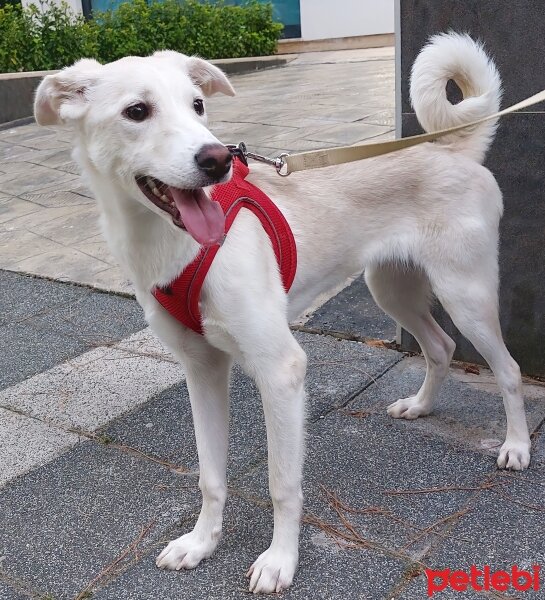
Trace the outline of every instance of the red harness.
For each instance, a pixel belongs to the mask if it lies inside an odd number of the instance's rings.
[[[241,208],[246,208],[253,212],[259,219],[271,241],[279,267],[284,288],[288,292],[294,280],[297,264],[297,256],[295,240],[292,232],[284,216],[266,194],[246,180],[249,169],[240,159],[233,157],[233,176],[229,182],[216,186],[212,192],[212,198],[220,203],[226,217],[225,234],[227,234]],[[152,293],[160,304],[176,319],[187,327],[198,333],[203,335],[202,319],[199,307],[200,292],[207,273],[221,245],[202,247],[198,255],[178,276],[169,286],[154,289]]]

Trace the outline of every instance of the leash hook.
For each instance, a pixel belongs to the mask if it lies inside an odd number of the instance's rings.
[[[290,173],[287,168],[287,164],[285,158],[290,155],[287,153],[281,153],[277,158],[272,158],[248,151],[246,144],[242,141],[238,145],[232,144],[227,144],[226,146],[232,155],[237,157],[248,167],[248,158],[260,162],[274,166],[278,174],[283,177],[287,177]]]

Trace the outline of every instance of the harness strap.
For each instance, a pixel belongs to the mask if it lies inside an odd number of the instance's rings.
[[[216,186],[212,192],[212,198],[220,203],[226,217],[225,236],[231,227],[239,211],[243,208],[250,210],[258,217],[271,242],[279,266],[284,289],[288,292],[295,277],[297,262],[296,246],[292,231],[283,214],[264,192],[246,180],[249,169],[239,158],[233,157],[233,176],[229,182]],[[170,285],[162,288],[155,288],[152,292],[159,303],[175,318],[187,327],[198,333],[203,335],[202,318],[199,307],[200,292],[209,269],[221,245],[202,247],[197,256]]]

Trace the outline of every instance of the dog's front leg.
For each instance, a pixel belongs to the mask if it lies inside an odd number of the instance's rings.
[[[200,474],[199,483],[203,499],[201,511],[193,531],[169,543],[156,560],[157,567],[173,570],[192,569],[213,553],[221,537],[223,510],[227,494],[226,477],[226,467],[228,443],[229,402],[228,393],[231,360],[229,356],[209,345],[201,338],[196,344],[195,352],[187,353],[183,358],[192,409],[199,461]]]
[[[304,445],[304,381],[306,369],[306,356],[287,328],[281,344],[275,339],[278,349],[277,355],[271,355],[270,350],[258,361],[254,362],[254,373],[262,398],[267,430],[269,486],[274,509],[274,527],[272,543],[268,549],[258,557],[246,575],[250,578],[249,590],[255,593],[266,593],[279,592],[291,585],[298,562],[298,545],[302,504],[302,491],[301,486]]]

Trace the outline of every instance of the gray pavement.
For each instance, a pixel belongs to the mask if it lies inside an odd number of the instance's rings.
[[[199,510],[198,464],[187,389],[181,369],[147,329],[135,300],[118,293],[129,292],[92,224],[94,207],[68,161],[61,134],[44,134],[32,126],[14,129],[8,141],[0,136],[0,151],[9,156],[0,179],[0,205],[9,217],[0,229],[1,267],[55,277],[55,282],[0,269],[0,600],[84,600],[196,600],[248,598],[245,571],[271,540],[272,512],[267,490],[266,439],[259,397],[253,382],[235,367],[231,387],[229,490],[223,538],[215,555],[190,573],[157,570],[153,561],[165,542],[191,529]],[[304,481],[305,503],[299,569],[293,588],[281,595],[287,599],[422,600],[427,597],[424,567],[468,570],[472,564],[500,569],[544,565],[543,516],[545,509],[545,385],[525,379],[524,391],[535,453],[529,471],[519,474],[497,472],[494,460],[505,429],[502,401],[490,372],[454,365],[433,416],[411,422],[393,420],[385,414],[386,404],[415,392],[424,378],[423,359],[394,349],[395,324],[376,309],[361,278],[321,305],[313,307],[294,327],[294,334],[309,356],[308,381],[307,454]],[[230,140],[244,137],[265,152],[348,140],[392,125],[393,87],[391,51],[306,54],[282,69],[237,77],[235,83],[246,106],[235,115],[225,108],[214,126],[238,132]],[[495,594],[446,591],[434,596],[439,600],[462,598],[543,598],[543,591]],[[32,184],[29,159],[43,161]],[[89,238],[81,240],[78,225],[84,217]],[[105,293],[65,281],[116,290]]]
[[[155,568],[153,559],[165,542],[190,528],[198,515],[197,459],[187,391],[180,369],[144,328],[119,342],[118,338],[130,332],[116,329],[115,320],[102,344],[7,387],[0,394],[0,474],[0,599],[24,598],[70,600],[94,597],[109,600],[155,600],[246,598],[244,570],[267,545],[273,521],[267,490],[266,443],[259,398],[251,381],[236,368],[233,376],[228,500],[224,536],[215,556],[190,573],[166,573]],[[505,425],[500,397],[488,371],[472,374],[455,365],[433,416],[413,422],[391,420],[384,411],[386,403],[416,390],[424,375],[422,358],[405,356],[377,341],[388,338],[390,324],[363,314],[362,318],[378,339],[352,342],[342,309],[346,302],[340,293],[321,308],[333,333],[294,332],[309,356],[308,384],[307,455],[304,484],[305,504],[300,567],[293,589],[281,595],[287,599],[346,598],[411,600],[427,598],[423,568],[468,568],[472,564],[506,568],[512,565],[544,564],[545,546],[540,535],[545,504],[545,445],[541,430],[545,412],[545,389],[537,382],[526,380],[525,392],[535,448],[531,469],[523,474],[499,473],[493,459]],[[27,285],[34,283],[45,306],[51,306],[61,298],[57,285],[72,291],[73,286],[10,274]],[[23,362],[37,350],[29,346],[17,359]],[[137,308],[135,301],[125,298],[127,315]],[[62,305],[65,310],[80,299],[72,297]],[[352,330],[361,331],[362,323],[351,321]],[[540,598],[538,593],[526,592],[524,598]],[[9,309],[14,299],[2,296]],[[109,307],[101,305],[96,308],[102,315]],[[468,592],[469,599],[487,596]],[[114,302],[120,298],[100,294]],[[441,598],[456,598],[447,592]]]

